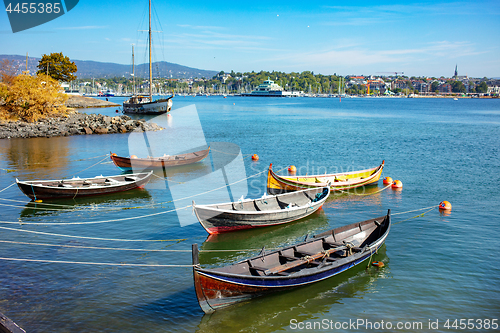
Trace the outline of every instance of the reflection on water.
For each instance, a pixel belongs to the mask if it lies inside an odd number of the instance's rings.
[[[371,260],[383,261],[386,265],[383,269],[369,265],[366,261],[338,275],[320,282],[288,291],[281,292],[253,299],[247,302],[236,304],[229,307],[204,316],[198,326],[197,332],[236,332],[240,331],[253,332],[275,332],[282,329],[290,328],[290,320],[295,319],[299,322],[310,320],[323,320],[322,315],[329,314],[327,319],[334,320],[335,308],[342,307],[347,298],[360,298],[376,289],[374,285],[377,279],[384,278],[390,274],[389,259],[386,254],[385,244]],[[257,316],[248,314],[258,314],[259,320],[255,320]]]
[[[50,139],[44,138],[38,138],[1,140],[5,154],[5,160],[9,160],[9,167],[13,169],[35,171],[42,169],[50,170],[56,168],[66,168],[69,162],[70,149],[68,143],[68,138],[64,137],[55,137]]]
[[[345,191],[338,192],[338,191],[331,192],[330,196],[324,206],[326,208],[336,208],[340,205],[347,203],[356,202],[362,202],[366,204],[368,203],[372,205],[381,205],[381,193],[383,189],[377,185],[369,185],[371,186],[366,186],[352,189]],[[390,188],[383,190],[386,191],[390,191]]]
[[[264,247],[267,249],[282,247],[288,244],[292,244],[303,240],[307,234],[312,235],[327,228],[328,226],[328,218],[322,209],[321,209],[307,217],[284,225],[258,228],[233,232],[211,235],[207,239],[202,245],[200,251],[200,263],[205,267],[209,265],[219,266],[249,257],[259,251]],[[252,249],[256,251],[240,251],[218,252],[216,250],[239,250]]]
[[[41,202],[43,203],[30,202],[26,204],[24,209],[20,213],[21,218],[33,217],[54,216],[58,215],[62,212],[66,211],[85,210],[94,210],[106,208],[115,209],[120,209],[117,207],[123,207],[129,210],[131,205],[147,205],[151,199],[151,196],[148,191],[142,188],[137,188],[132,190],[97,196],[69,198],[50,200],[50,203]]]

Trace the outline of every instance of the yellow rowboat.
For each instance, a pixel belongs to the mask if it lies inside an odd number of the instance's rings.
[[[331,191],[345,191],[359,187],[376,184],[380,178],[382,173],[385,161],[382,161],[381,165],[365,170],[343,173],[303,176],[280,176],[273,172],[271,163],[269,168],[267,182],[267,192],[270,194],[278,194],[311,188],[327,186],[329,183]]]

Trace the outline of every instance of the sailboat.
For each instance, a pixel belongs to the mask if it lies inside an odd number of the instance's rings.
[[[149,28],[148,32],[149,46],[149,96],[140,96],[135,93],[135,81],[134,84],[134,95],[123,103],[123,112],[131,114],[161,114],[169,112],[172,107],[172,99],[173,95],[168,98],[164,99],[153,100],[152,91],[153,82],[152,77],[152,47],[151,12],[151,0],[149,0]]]

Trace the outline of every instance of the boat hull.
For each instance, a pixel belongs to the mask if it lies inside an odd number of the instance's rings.
[[[172,104],[171,97],[167,99],[163,99],[150,102],[139,102],[138,97],[133,97],[123,103],[123,113],[134,114],[150,115],[163,114],[168,112],[171,110]]]
[[[131,171],[136,170],[140,171],[145,170],[152,170],[159,169],[159,170],[170,167],[181,166],[199,162],[206,158],[209,155],[210,147],[207,149],[190,153],[165,157],[153,158],[136,158],[122,157],[111,154],[110,158],[117,167],[124,171]]]
[[[315,236],[314,240],[298,244],[293,247],[283,249],[242,261],[233,265],[215,269],[201,269],[193,251],[193,270],[196,294],[201,308],[205,313],[209,313],[232,304],[271,293],[307,285],[327,279],[343,272],[367,260],[384,244],[390,229],[390,212],[387,216],[349,225]],[[256,268],[266,274],[250,275],[245,272],[244,266],[247,261],[250,270],[252,268],[251,261],[266,265],[267,258],[280,256],[287,251],[294,251],[301,246],[305,247],[316,242],[322,242],[329,237],[337,236],[336,241],[360,239],[364,237],[368,243],[356,252],[348,256],[336,259],[331,262],[324,262],[325,251],[309,256],[310,260],[301,259],[303,267],[312,264],[314,260],[323,259],[323,262],[314,267],[283,276],[273,274],[285,271],[287,263],[277,267]]]
[[[272,163],[269,168],[267,182],[267,192],[270,194],[278,194],[311,188],[322,187],[330,184],[331,191],[346,191],[360,187],[377,184],[382,174],[385,162],[383,160],[380,166],[369,169],[344,173],[318,175],[304,176],[281,176],[276,174],[272,169]]]
[[[201,224],[209,234],[215,234],[240,230],[284,224],[307,217],[315,212],[322,207],[329,195],[329,187],[323,188],[315,188],[302,191],[240,202],[230,203],[218,205],[206,205],[198,206],[193,203],[194,211],[198,219]],[[294,207],[290,206],[297,203],[301,204]]]
[[[152,172],[127,175],[105,177],[101,177],[61,180],[39,181],[29,181],[25,182],[16,180],[19,188],[24,194],[33,200],[42,199],[51,199],[70,198],[101,195],[120,192],[142,187],[148,183],[152,175]],[[113,180],[108,182],[105,180]]]

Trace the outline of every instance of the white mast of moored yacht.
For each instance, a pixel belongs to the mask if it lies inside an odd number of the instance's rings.
[[[135,70],[134,53],[134,44],[132,44],[132,69],[133,87],[133,96],[136,96],[135,76]]]
[[[151,20],[151,0],[149,0],[149,94],[150,102],[154,101],[153,100],[152,95],[152,52],[151,48],[152,44],[152,39]]]

